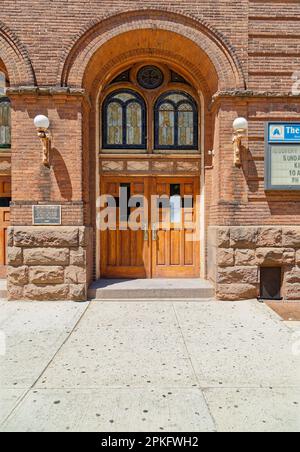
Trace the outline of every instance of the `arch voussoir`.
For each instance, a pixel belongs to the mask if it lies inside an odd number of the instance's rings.
[[[0,20],[0,58],[4,64],[8,74],[11,86],[24,86],[28,85],[31,86],[35,85],[35,77],[33,69],[27,50],[14,33],[4,24]]]
[[[175,13],[165,11],[163,17],[159,15],[157,10],[151,11],[141,10],[113,16],[102,21],[95,25],[82,36],[75,44],[69,54],[66,58],[59,74],[59,82],[64,86],[79,87],[83,86],[84,75],[89,63],[93,56],[106,42],[131,31],[150,29],[167,31],[183,37],[199,47],[217,73],[218,79],[218,89],[222,90],[239,89],[245,89],[245,80],[242,68],[232,46],[210,27],[205,24],[185,16]]]

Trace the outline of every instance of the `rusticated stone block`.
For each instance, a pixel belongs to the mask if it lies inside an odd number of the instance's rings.
[[[79,233],[78,228],[70,227],[14,227],[14,242],[15,246],[22,247],[52,247],[56,248],[63,247],[61,248],[70,247],[78,247],[79,243]]]
[[[28,267],[24,266],[19,266],[21,267],[8,267],[7,277],[9,282],[9,284],[10,288],[13,284],[19,286],[23,286],[27,284],[28,284]]]
[[[217,229],[217,241],[216,246],[220,248],[229,248],[230,246],[230,229],[226,227],[221,227]]]
[[[258,271],[257,267],[233,267],[229,268],[224,268],[219,270],[218,275],[218,284],[232,284],[236,283],[243,284],[250,284],[255,285],[258,281]]]
[[[287,269],[285,272],[285,282],[288,283],[292,284],[299,283],[300,285],[300,268],[296,267],[294,267]]]
[[[295,250],[291,249],[285,249],[283,255],[283,261],[284,265],[294,265],[295,263]]]
[[[86,285],[84,284],[78,284],[76,285],[70,284],[69,295],[70,300],[77,301],[85,301],[87,300],[87,296]]]
[[[26,265],[37,266],[65,266],[69,265],[69,256],[70,252],[69,249],[40,248],[34,248],[32,249],[24,249],[23,252],[24,258],[24,262]]]
[[[8,300],[11,301],[19,301],[23,300],[23,286],[18,286],[14,284],[10,284],[9,281],[7,287],[8,296]]]
[[[29,270],[29,279],[30,283],[35,284],[64,284],[64,267],[31,267]]]
[[[13,247],[14,245],[14,229],[13,227],[9,227],[7,230],[7,246],[9,247]]]
[[[260,227],[262,228],[258,228],[257,247],[282,247],[282,230],[281,228],[269,227]]]
[[[218,265],[221,267],[232,267],[234,264],[234,250],[232,249],[226,249],[220,248],[222,249],[218,249]]]
[[[66,268],[65,273],[65,282],[71,284],[85,284],[87,279],[86,272],[86,271],[79,267],[74,266],[70,266]]]
[[[220,300],[231,301],[235,301],[247,299],[253,299],[257,298],[258,294],[258,286],[249,284],[219,284],[217,288],[217,298]]]
[[[81,267],[85,267],[86,263],[86,252],[84,249],[80,248],[79,250],[71,250],[70,253],[70,265],[73,266]]]
[[[255,266],[257,261],[256,260],[255,250],[253,249],[247,249],[243,250],[236,250],[235,257],[235,262],[236,266]]]
[[[258,233],[258,229],[257,228],[245,227],[235,227],[230,229],[230,243],[232,248],[245,249],[252,249],[256,247]]]
[[[294,284],[287,284],[285,285],[284,298],[287,300],[300,300],[300,284],[298,283]]]
[[[293,249],[273,248],[260,248],[256,250],[256,255],[257,261],[259,265],[267,266],[278,265],[293,265],[295,262],[295,252]]]
[[[283,247],[296,248],[300,248],[300,227],[292,227],[286,228],[287,227],[283,228]]]
[[[299,267],[300,265],[300,250],[296,251],[296,263]]]
[[[15,266],[21,266],[23,262],[23,252],[21,248],[15,247],[8,247],[7,252],[8,250],[8,265]]]
[[[39,286],[32,284],[30,284],[26,286],[25,285],[23,295],[24,293],[24,298],[31,300],[40,301],[52,301],[69,300],[69,287],[67,284],[61,285]]]
[[[84,227],[79,227],[79,246],[84,247],[86,247],[88,243],[88,228]]]

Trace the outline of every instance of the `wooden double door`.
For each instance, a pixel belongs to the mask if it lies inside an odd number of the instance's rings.
[[[101,183],[101,194],[108,197],[107,202],[102,205],[103,221],[100,234],[101,278],[196,278],[200,276],[199,204],[199,178],[191,177],[111,177],[103,176]]]

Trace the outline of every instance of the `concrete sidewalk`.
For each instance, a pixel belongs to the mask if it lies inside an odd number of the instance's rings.
[[[16,303],[0,302],[0,330],[2,339],[6,337],[6,353],[0,357],[0,431],[153,431],[167,432],[178,431],[300,431],[300,323],[287,324],[268,308],[255,302],[224,303],[216,302],[201,303],[187,302],[131,302],[97,302],[77,304],[69,302],[51,303]]]

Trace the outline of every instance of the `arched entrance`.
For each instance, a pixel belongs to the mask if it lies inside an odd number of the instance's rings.
[[[201,160],[201,102],[194,87],[184,76],[168,65],[157,62],[144,60],[128,67],[108,82],[101,92],[99,100],[100,138],[100,193],[102,198],[98,226],[101,230],[100,235],[100,276],[113,278],[200,277],[200,238],[198,234]]]
[[[85,200],[88,206],[86,210],[87,220],[94,224],[94,265],[96,278],[103,276],[115,277],[122,276],[146,277],[175,276],[206,276],[206,227],[208,223],[206,193],[211,191],[211,176],[205,173],[205,167],[211,165],[211,151],[217,138],[217,115],[210,110],[213,95],[223,89],[244,88],[243,76],[237,61],[221,38],[205,25],[167,11],[162,19],[160,12],[148,10],[111,17],[91,27],[77,42],[67,57],[59,77],[62,84],[74,88],[83,88],[90,102],[84,113],[83,157],[85,162],[84,173],[85,186],[90,188]],[[100,209],[95,207],[101,194],[110,194],[117,205],[121,187],[135,195],[153,190],[156,195],[161,192],[172,197],[184,196],[186,180],[191,181],[187,189],[192,191],[192,197],[199,195],[199,215],[197,219],[200,241],[190,253],[195,259],[187,258],[191,271],[185,275],[184,265],[176,265],[184,255],[185,241],[177,237],[177,245],[172,245],[169,237],[169,250],[166,254],[168,263],[166,273],[157,272],[153,261],[155,236],[157,232],[148,227],[148,231],[142,230],[136,236],[124,239],[126,254],[122,248],[117,235],[101,232],[95,227]],[[197,141],[191,140],[180,148],[178,140],[178,131],[174,133],[174,141],[170,143],[158,142],[163,133],[159,133],[160,115],[159,109],[173,92],[193,100],[184,115],[197,115]],[[132,124],[124,124],[120,120],[114,131],[118,138],[113,142],[109,142],[109,120],[104,118],[109,110],[110,102],[115,105],[115,112],[125,115],[131,103],[140,107],[139,119],[141,126],[136,142],[126,135],[128,128],[132,130]],[[148,66],[148,77],[144,75],[143,80],[158,81],[157,69],[163,73],[163,82],[153,89],[142,86],[139,71]],[[147,234],[149,251],[132,250],[128,243],[146,242]],[[178,119],[178,104],[174,103],[172,115]],[[191,205],[196,208],[197,204],[193,198]],[[173,263],[171,254],[175,250]],[[128,252],[131,260],[128,266]],[[165,110],[161,116],[169,114]],[[160,256],[163,262],[166,256]]]

